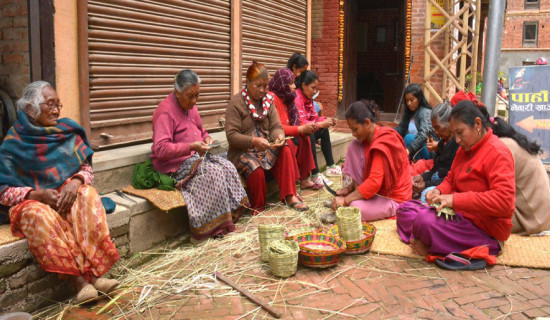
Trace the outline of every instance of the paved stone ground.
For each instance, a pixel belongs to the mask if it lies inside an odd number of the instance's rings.
[[[345,256],[339,265],[329,269],[321,270],[299,267],[296,275],[284,281],[271,275],[267,264],[259,262],[259,249],[250,247],[250,251],[238,256],[223,250],[219,251],[226,263],[239,267],[251,265],[247,272],[238,275],[227,273],[230,278],[267,301],[283,313],[283,319],[491,319],[532,319],[538,317],[550,317],[550,270],[514,268],[497,265],[482,271],[459,272],[447,271],[419,259],[369,253],[363,255]],[[213,289],[190,290],[184,294],[167,294],[160,302],[135,309],[127,308],[138,300],[143,287],[135,287],[106,309],[106,313],[98,315],[98,310],[108,303],[106,299],[89,308],[67,307],[62,315],[63,319],[188,319],[272,319],[268,313],[226,286],[220,286]],[[286,214],[286,210],[281,208],[265,217],[261,216],[239,225],[237,232],[243,232],[260,223],[273,221],[273,216]],[[185,268],[190,260],[181,259],[174,268]],[[220,240],[218,246],[224,246],[224,240]]]

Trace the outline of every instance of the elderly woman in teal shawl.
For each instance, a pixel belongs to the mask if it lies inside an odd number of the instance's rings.
[[[16,236],[27,238],[30,250],[44,270],[68,276],[78,292],[76,302],[81,303],[98,297],[98,291],[108,293],[119,284],[116,280],[101,277],[119,259],[119,255],[110,237],[105,212],[97,192],[92,186],[93,174],[90,164],[93,153],[83,128],[68,118],[58,119],[62,108],[59,97],[51,85],[43,81],[37,81],[28,85],[23,91],[22,98],[17,102],[18,120],[10,129],[0,148],[0,204],[10,207],[11,232]]]

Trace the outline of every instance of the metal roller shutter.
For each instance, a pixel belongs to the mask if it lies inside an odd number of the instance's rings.
[[[288,58],[295,52],[306,55],[307,27],[307,0],[288,1],[274,0],[243,0],[242,5],[242,65],[244,82],[246,71],[254,59],[266,65],[271,76],[277,70],[286,66]]]
[[[198,106],[205,128],[219,127],[218,119],[223,115],[230,96],[230,25],[231,9],[230,0],[88,0],[89,85],[91,141],[97,148],[147,140],[152,137],[152,114],[157,106],[173,89],[174,76],[182,69],[192,69],[202,78],[201,93]]]

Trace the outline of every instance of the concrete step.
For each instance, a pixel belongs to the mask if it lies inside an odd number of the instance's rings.
[[[94,181],[94,187],[102,194],[108,193],[118,189],[124,188],[130,184],[134,168],[136,164],[146,161],[150,155],[152,143],[138,145],[96,152],[93,157]],[[353,139],[348,130],[342,130],[346,132],[337,132],[331,129],[331,140],[333,148],[333,155],[336,162],[344,158],[348,145]],[[211,133],[211,137],[221,145],[210,151],[216,154],[223,154],[227,152],[228,145],[225,132],[219,132]],[[317,152],[318,166],[323,167],[327,165],[320,149]]]

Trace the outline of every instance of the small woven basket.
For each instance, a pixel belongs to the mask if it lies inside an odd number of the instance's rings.
[[[355,207],[339,207],[336,212],[337,223],[340,237],[346,242],[353,241],[357,241],[361,239],[363,235],[360,209]]]
[[[260,245],[261,257],[261,261],[265,262],[269,262],[268,252],[267,248],[270,243],[275,240],[284,240],[284,226],[276,224],[264,224],[258,226],[258,232]]]
[[[291,276],[295,274],[297,270],[299,246],[297,242],[288,240],[273,240],[268,246],[268,250],[269,263],[272,274],[278,277],[286,278]]]

